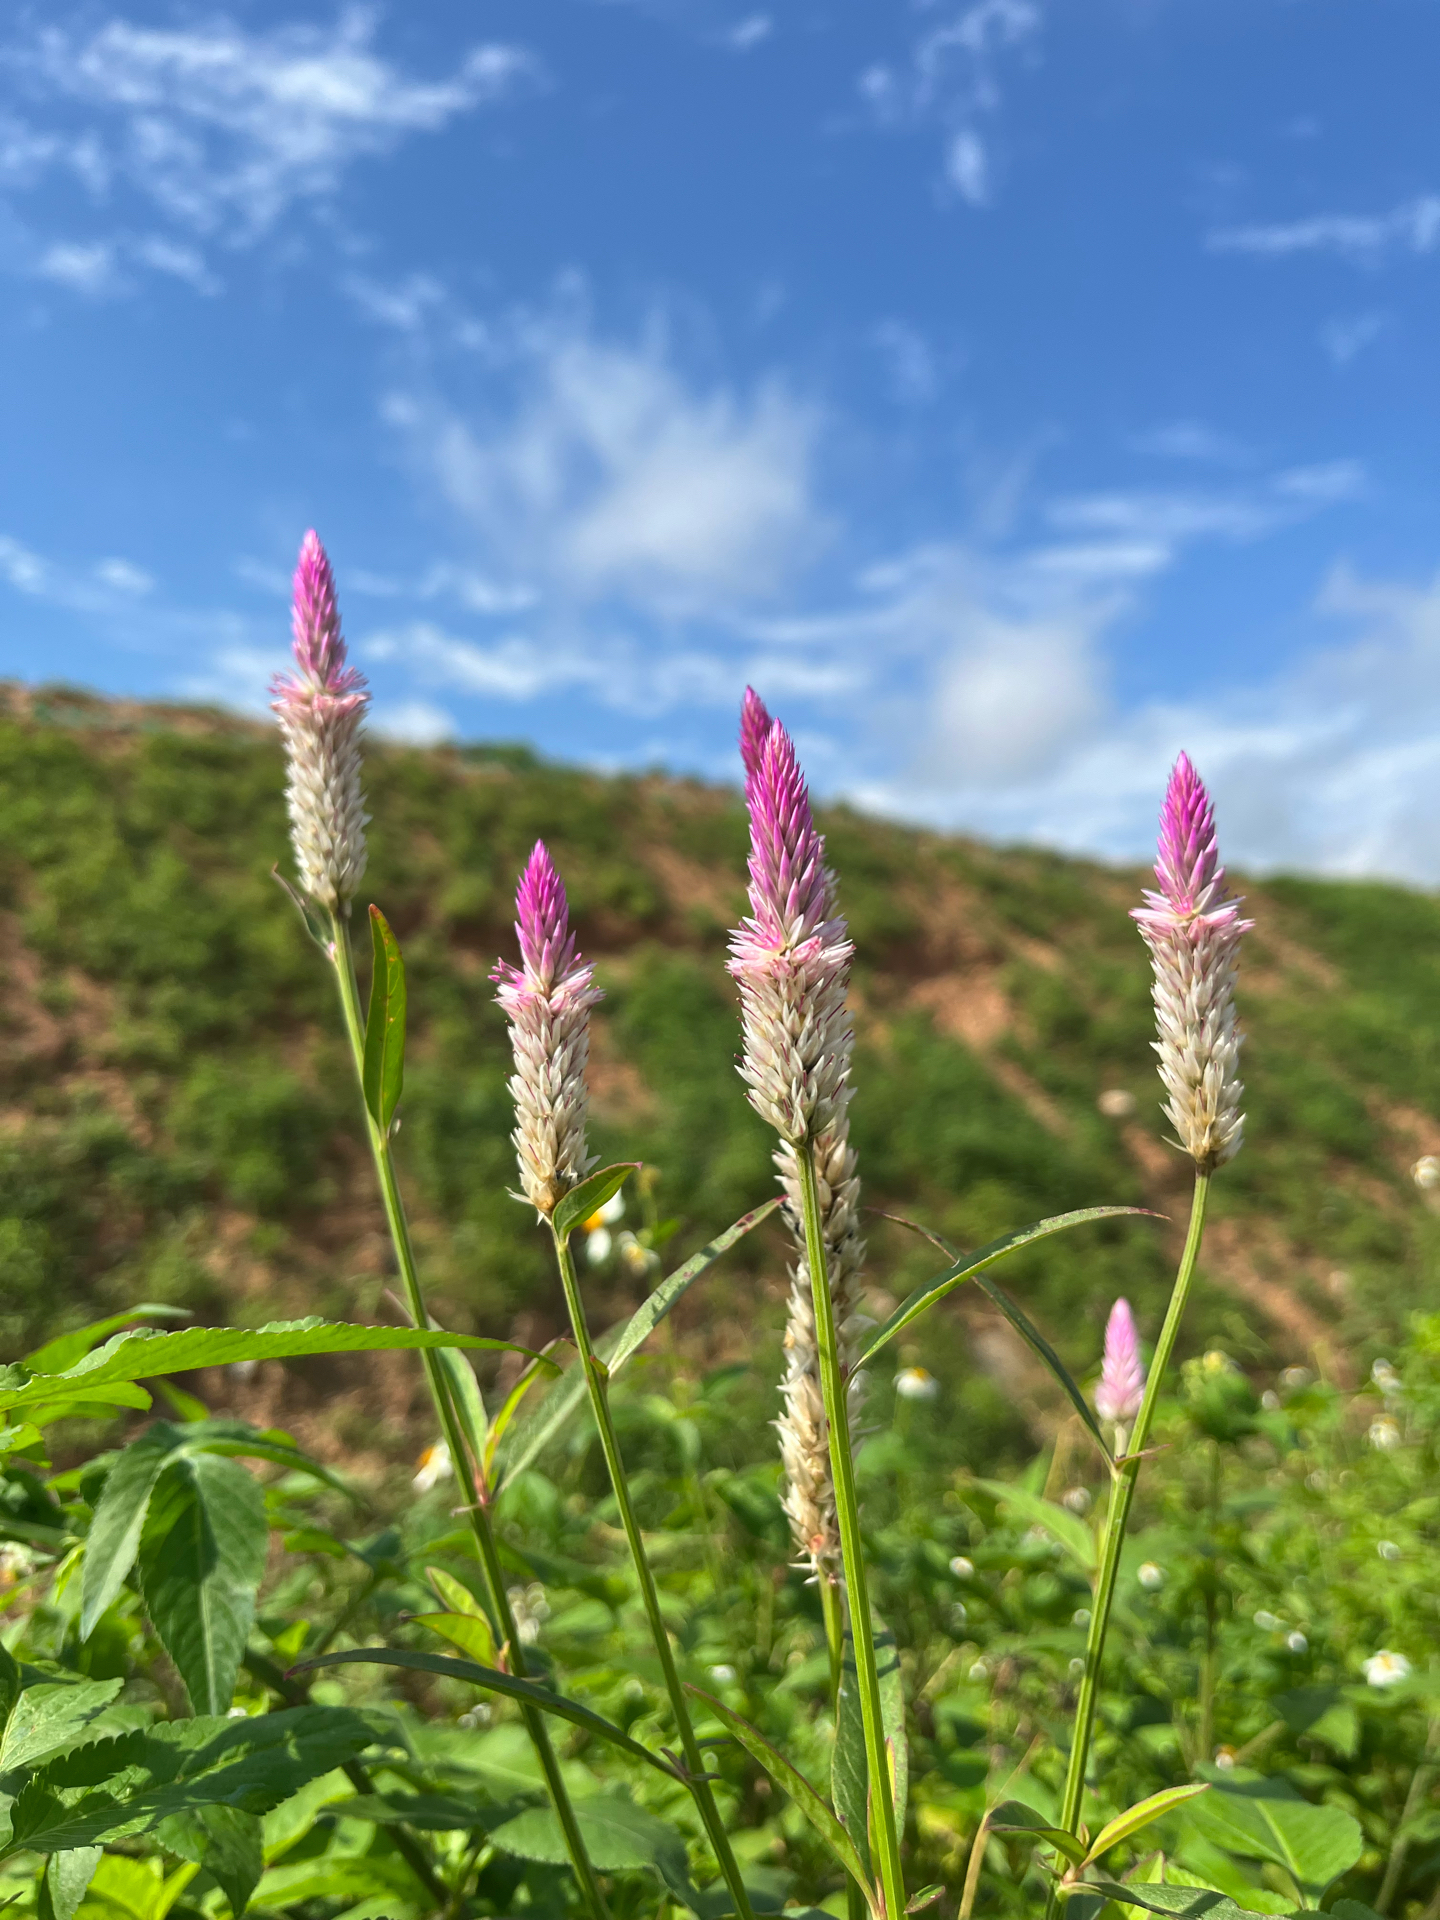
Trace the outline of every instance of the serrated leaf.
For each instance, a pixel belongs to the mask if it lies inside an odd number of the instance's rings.
[[[379,908],[372,903],[369,910],[372,939],[373,972],[364,1039],[362,1083],[366,1105],[382,1135],[388,1134],[403,1086],[407,994],[404,967],[397,940]]]
[[[602,1207],[617,1193],[632,1173],[638,1170],[639,1163],[618,1163],[594,1172],[560,1199],[551,1215],[551,1225],[557,1239],[563,1243],[568,1240],[573,1231]]]
[[[52,1374],[63,1373],[114,1332],[142,1319],[187,1320],[193,1317],[187,1309],[156,1303],[141,1303],[135,1307],[55,1338],[22,1358],[22,1364],[32,1372]]]
[[[769,1776],[791,1798],[843,1869],[851,1876],[864,1893],[878,1920],[883,1915],[877,1894],[858,1849],[825,1800],[809,1780],[752,1725],[718,1699],[688,1682],[685,1691],[704,1702]]]
[[[597,1344],[598,1353],[606,1362],[612,1379],[687,1291],[719,1258],[781,1205],[778,1196],[743,1216],[663,1280],[620,1330],[611,1329]],[[514,1427],[502,1455],[500,1482],[502,1489],[534,1461],[587,1395],[583,1372],[577,1366],[549,1390],[539,1408]]]
[[[511,1342],[428,1329],[373,1327],[328,1322],[314,1317],[270,1324],[257,1329],[188,1328],[170,1333],[140,1328],[119,1334],[61,1375],[31,1375],[21,1366],[0,1367],[0,1412],[64,1399],[78,1404],[86,1397],[103,1398],[108,1391],[124,1392],[126,1383],[156,1376],[236,1363],[326,1354],[445,1347],[520,1353],[530,1360],[540,1358],[533,1350]],[[116,1403],[148,1405],[147,1398]]]
[[[1317,1900],[1333,1881],[1355,1864],[1363,1849],[1363,1834],[1358,1822],[1341,1808],[1310,1803],[1266,1780],[1241,1783],[1215,1782],[1213,1791],[1189,1809],[1188,1821],[1205,1839],[1231,1852],[1279,1865],[1291,1874],[1302,1895]]]
[[[1083,1859],[1085,1849],[1073,1835],[1056,1827],[1045,1817],[1023,1802],[1007,1801],[995,1807],[990,1814],[988,1824],[990,1831],[1028,1834],[1053,1846],[1076,1865]]]
[[[171,1816],[160,1823],[155,1834],[161,1845],[179,1858],[204,1868],[215,1880],[228,1900],[234,1920],[240,1919],[263,1873],[263,1829],[258,1816],[230,1807],[205,1807],[190,1813]]]
[[[34,1767],[40,1761],[68,1752],[83,1741],[91,1727],[121,1690],[123,1681],[118,1677],[106,1680],[29,1686],[8,1707],[0,1743],[0,1776]]]
[[[163,1722],[80,1747],[35,1769],[11,1808],[12,1831],[0,1857],[23,1850],[47,1853],[116,1840],[152,1830],[160,1820],[208,1805],[226,1805],[263,1815],[308,1782],[351,1760],[384,1737],[369,1719],[348,1709],[308,1706],[237,1719],[200,1718]]]
[[[267,1564],[268,1528],[263,1492],[254,1477],[237,1461],[208,1452],[187,1453],[167,1466],[154,1487],[139,1547],[138,1566],[145,1607],[158,1636],[180,1672],[195,1714],[223,1714],[228,1710],[255,1611],[256,1594]]]
[[[632,1801],[608,1793],[574,1799],[573,1809],[592,1864],[603,1873],[653,1867],[661,1871],[662,1855],[670,1872],[663,1877],[688,1873],[685,1840],[676,1829]],[[490,1831],[489,1840],[503,1851],[530,1861],[567,1866],[571,1858],[559,1820],[551,1806],[528,1809]]]
[[[422,1671],[468,1682],[488,1691],[496,1692],[570,1721],[651,1765],[672,1781],[675,1777],[672,1767],[610,1722],[584,1706],[539,1685],[474,1662],[404,1650],[351,1649],[297,1663],[290,1671],[295,1674],[345,1664],[371,1664]]]
[[[1121,1813],[1101,1829],[1092,1842],[1083,1865],[1099,1859],[1113,1846],[1130,1837],[1169,1811],[1209,1790],[1208,1783],[1202,1782],[1174,1787],[1157,1792]]]
[[[177,1429],[164,1422],[158,1422],[122,1451],[110,1470],[89,1531],[82,1573],[82,1602],[79,1623],[80,1639],[85,1640],[121,1589],[135,1561],[149,1503],[154,1487],[174,1451]]]
[[[929,1308],[966,1281],[1021,1248],[1081,1224],[1128,1215],[1158,1216],[1148,1209],[1125,1206],[1103,1206],[1073,1211],[1045,1219],[987,1244],[972,1255],[958,1255],[951,1267],[921,1288],[898,1307],[884,1323],[870,1333],[854,1365],[858,1369]]]
[[[1016,1515],[1048,1532],[1086,1574],[1093,1574],[1096,1567],[1095,1541],[1090,1529],[1079,1517],[1027,1490],[1009,1483],[977,1478],[969,1483],[1009,1506]]]

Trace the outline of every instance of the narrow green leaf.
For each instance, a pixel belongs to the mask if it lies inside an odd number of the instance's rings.
[[[945,1892],[944,1886],[938,1883],[923,1888],[908,1900],[905,1910],[907,1914],[919,1913],[935,1903]]]
[[[895,1635],[875,1616],[873,1623],[874,1644],[880,1692],[882,1725],[891,1772],[891,1782],[897,1832],[903,1834],[908,1798],[908,1745],[906,1729],[906,1707],[901,1667]]]
[[[424,1626],[449,1641],[470,1659],[485,1667],[493,1667],[496,1655],[495,1637],[489,1621],[482,1615],[465,1612],[421,1613],[412,1617],[412,1624]]]
[[[1158,1217],[1152,1210],[1126,1206],[1102,1206],[1073,1211],[1060,1216],[1051,1217],[989,1243],[973,1255],[957,1256],[952,1266],[901,1304],[883,1325],[871,1332],[854,1364],[858,1369],[931,1306],[969,1279],[1018,1249],[1076,1226],[1104,1219],[1130,1215]]]
[[[1164,1915],[1181,1916],[1183,1920],[1268,1920],[1264,1914],[1242,1907],[1228,1895],[1207,1889],[1160,1885],[1137,1886],[1101,1879],[1088,1881],[1072,1889],[1074,1893],[1096,1893],[1121,1904]]]
[[[464,1681],[566,1719],[655,1768],[673,1781],[674,1769],[606,1719],[578,1703],[530,1682],[470,1661],[401,1650],[352,1649],[300,1662],[289,1671],[293,1674],[344,1664],[372,1664],[422,1671]]]
[[[747,1721],[709,1693],[687,1682],[686,1691],[706,1704],[776,1784],[789,1795],[840,1864],[862,1890],[878,1919],[883,1915],[878,1896],[857,1847],[816,1788]]]
[[[1084,1521],[1064,1508],[1011,1483],[978,1478],[969,1483],[1009,1506],[1016,1515],[1045,1530],[1071,1555],[1081,1569],[1092,1575],[1096,1567],[1096,1548],[1093,1534]]]
[[[543,1351],[543,1357],[550,1363],[543,1369],[536,1362],[527,1366],[511,1389],[489,1425],[486,1434],[481,1464],[483,1480],[489,1484],[493,1471],[496,1452],[530,1388],[546,1374],[558,1375],[561,1369],[550,1357],[552,1349],[560,1344],[559,1340],[550,1342]]]
[[[387,1135],[402,1091],[403,1081],[407,995],[404,968],[398,942],[379,908],[372,903],[369,909],[372,938],[373,972],[364,1041],[363,1066],[363,1089],[367,1107],[381,1133]]]
[[[510,1342],[427,1329],[364,1326],[329,1322],[314,1317],[249,1329],[194,1327],[171,1332],[137,1329],[120,1333],[61,1375],[33,1375],[18,1365],[0,1368],[0,1412],[65,1400],[77,1404],[92,1396],[103,1401],[113,1388],[115,1404],[148,1405],[148,1399],[125,1398],[138,1392],[124,1383],[242,1361],[280,1359],[332,1353],[381,1351],[452,1346],[472,1350],[517,1352],[532,1360],[540,1357],[532,1350]]]
[[[620,1330],[611,1329],[596,1345],[613,1378],[691,1286],[729,1249],[767,1218],[782,1204],[778,1196],[743,1216],[663,1280]],[[582,1370],[574,1368],[549,1390],[539,1408],[514,1427],[501,1458],[500,1486],[505,1486],[535,1461],[587,1394]]]
[[[330,958],[334,958],[334,936],[332,924],[326,910],[306,892],[294,885],[274,866],[271,876],[288,896],[296,908],[308,933],[317,946]]]
[[[1043,1816],[1023,1802],[1009,1801],[1000,1804],[991,1813],[988,1824],[991,1832],[1014,1832],[1030,1835],[1053,1846],[1075,1864],[1079,1864],[1084,1855],[1084,1848],[1074,1836],[1054,1826]]]
[[[180,1672],[195,1714],[224,1715],[230,1707],[236,1678],[254,1616],[257,1591],[265,1570],[269,1528],[259,1482],[237,1461],[208,1452],[186,1453],[167,1466],[154,1487],[139,1547],[138,1566],[146,1609],[159,1637]]]
[[[425,1570],[428,1579],[444,1605],[449,1611],[484,1620],[488,1618],[483,1607],[466,1585],[446,1570],[437,1566],[427,1566]]]
[[[1128,1838],[1177,1806],[1209,1790],[1208,1782],[1200,1782],[1169,1788],[1156,1793],[1137,1803],[1110,1821],[1095,1837],[1082,1865],[1087,1866],[1104,1855],[1111,1847]]]
[[[187,1309],[156,1303],[142,1303],[127,1311],[115,1314],[77,1330],[57,1337],[23,1358],[23,1365],[35,1373],[62,1373],[75,1364],[95,1346],[119,1329],[144,1319],[187,1320],[193,1317]]]
[[[438,1357],[450,1389],[450,1396],[471,1458],[477,1465],[483,1457],[488,1421],[482,1395],[471,1363],[464,1353],[453,1347],[439,1349]]]
[[[632,1172],[637,1171],[640,1163],[618,1163],[594,1173],[561,1198],[554,1210],[551,1222],[555,1237],[563,1243],[567,1241],[574,1229],[599,1210],[621,1188]]]
[[[868,1765],[858,1687],[858,1677],[852,1633],[846,1631],[836,1706],[836,1731],[831,1763],[831,1796],[835,1814],[853,1842],[868,1876],[870,1870]]]

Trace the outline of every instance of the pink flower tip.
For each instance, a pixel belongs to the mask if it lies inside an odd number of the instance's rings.
[[[293,581],[292,614],[293,652],[299,675],[298,682],[276,681],[276,693],[283,695],[287,689],[342,699],[362,694],[365,682],[359,671],[348,664],[346,644],[341,629],[333,572],[327,555],[316,531],[311,528],[302,542]]]
[[[1164,898],[1174,913],[1183,917],[1210,912],[1223,901],[1225,874],[1219,863],[1213,804],[1204,783],[1187,755],[1182,751],[1173,767],[1161,812],[1156,871]]]
[[[765,744],[774,722],[765,704],[752,688],[747,686],[742,704],[740,731],[740,751],[748,783],[757,773]]]
[[[1096,1409],[1103,1420],[1120,1423],[1129,1422],[1140,1409],[1145,1389],[1145,1371],[1140,1354],[1137,1330],[1128,1301],[1122,1297],[1115,1301],[1107,1322],[1101,1378],[1095,1396]]]
[[[564,885],[543,841],[537,841],[517,885],[515,926],[523,962],[522,970],[503,962],[498,963],[491,977],[503,985],[520,985],[547,995],[570,969],[575,959],[575,938],[568,925],[568,901]]]

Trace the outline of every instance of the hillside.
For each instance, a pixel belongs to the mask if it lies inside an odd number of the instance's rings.
[[[279,745],[265,728],[211,712],[105,703],[68,690],[8,688],[0,708],[0,845],[5,901],[0,1223],[4,1357],[101,1310],[147,1298],[248,1322],[285,1310],[386,1317],[388,1248],[359,1139],[328,977],[269,871],[288,860]],[[399,1148],[436,1309],[452,1323],[539,1339],[558,1329],[558,1304],[532,1216],[511,1200],[506,1038],[486,974],[510,943],[510,888],[536,835],[550,842],[607,997],[596,1022],[593,1144],[656,1166],[659,1213],[681,1221],[671,1248],[686,1251],[770,1191],[769,1144],[732,1071],[738,1032],[723,943],[743,898],[745,826],[738,794],[656,776],[599,778],[506,747],[418,750],[372,745],[367,763],[372,853],[365,888],[395,924],[409,965],[412,1044]],[[1125,1200],[1184,1215],[1184,1165],[1165,1144],[1151,1057],[1147,957],[1129,920],[1140,873],[915,831],[832,810],[822,821],[858,948],[856,1135],[870,1203],[916,1215],[969,1245],[1063,1207]],[[1254,920],[1240,989],[1250,1120],[1244,1154],[1221,1176],[1191,1341],[1217,1340],[1257,1369],[1303,1360],[1352,1378],[1434,1288],[1438,1216],[1409,1173],[1418,1155],[1440,1151],[1440,902],[1393,886],[1278,879],[1244,886]],[[1179,1228],[1175,1221],[1085,1230],[1010,1268],[1010,1281],[1079,1369],[1090,1365],[1109,1298],[1125,1290],[1148,1321],[1164,1296]],[[968,1459],[1049,1420],[1050,1395],[995,1318],[963,1305],[923,1356],[953,1384],[953,1444]],[[785,1251],[775,1228],[745,1244],[705,1295],[687,1301],[676,1336],[713,1363],[756,1356],[756,1320],[777,1340]],[[409,1445],[414,1371],[396,1367],[392,1403],[375,1409],[282,1374],[246,1409],[322,1426],[334,1445]],[[902,1293],[934,1264],[911,1236],[877,1221],[871,1247],[876,1289]],[[599,1318],[637,1290],[612,1261],[589,1277]]]

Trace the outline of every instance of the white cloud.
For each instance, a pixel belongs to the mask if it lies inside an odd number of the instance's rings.
[[[635,605],[670,614],[743,602],[771,593],[818,547],[825,531],[812,497],[812,468],[820,421],[817,411],[774,380],[745,393],[720,383],[699,389],[673,365],[658,326],[640,343],[599,340],[575,320],[521,320],[493,342],[492,363],[508,380],[512,405],[498,417],[475,417],[425,394],[393,393],[385,410],[450,502],[479,533],[486,553],[527,569],[558,598],[597,600],[618,592]]]
[[[118,557],[108,557],[87,568],[69,568],[37,553],[12,535],[0,535],[0,581],[16,592],[44,602],[82,612],[111,612],[152,592],[155,582],[151,575],[131,561]]]
[[[403,334],[416,335],[423,331],[434,312],[446,304],[446,290],[440,282],[428,274],[414,274],[394,286],[386,287],[363,276],[352,275],[344,282],[344,290],[368,318]]]
[[[1440,245],[1440,195],[1426,194],[1402,203],[1387,213],[1374,215],[1320,214],[1285,223],[1243,225],[1211,231],[1206,240],[1211,251],[1244,253],[1263,258],[1282,258],[1308,253],[1332,253],[1364,265],[1376,265],[1387,253],[1397,250],[1424,256]]]
[[[35,265],[34,272],[39,277],[92,297],[116,290],[122,284],[117,276],[115,248],[112,244],[60,242],[47,247]]]
[[[998,56],[1034,46],[1043,25],[1043,13],[1034,0],[977,0],[921,34],[911,46],[908,61],[874,63],[860,74],[856,87],[863,104],[877,124],[895,129],[936,123],[945,130],[941,190],[975,208],[987,207],[993,198],[995,169],[991,143],[980,132],[980,121],[998,110],[1002,102]]]
[[[155,584],[153,577],[141,568],[122,558],[109,558],[99,563],[95,569],[96,576],[102,584],[126,595],[141,596],[151,593]]]
[[[1219,465],[1247,465],[1251,456],[1240,443],[1200,422],[1189,420],[1180,420],[1163,425],[1133,439],[1130,443],[1135,451],[1163,458]]]
[[[421,700],[410,700],[394,704],[379,705],[372,712],[369,722],[370,731],[382,737],[416,746],[433,746],[454,738],[458,730],[453,717],[438,705]]]
[[[951,137],[946,159],[946,177],[948,182],[969,205],[981,208],[988,204],[990,196],[990,171],[985,143],[973,128],[962,128]]]
[[[939,392],[940,380],[934,353],[923,334],[906,322],[896,319],[882,321],[875,329],[873,337],[887,364],[891,387],[895,398],[907,404],[922,405],[934,400]]]
[[[425,81],[406,73],[374,51],[375,15],[351,8],[330,28],[298,23],[254,33],[223,17],[167,29],[116,18],[97,28],[48,27],[0,52],[15,84],[44,112],[89,116],[82,128],[34,128],[16,117],[0,129],[0,171],[18,185],[59,164],[83,176],[96,194],[122,180],[191,232],[245,241],[268,231],[294,203],[332,195],[348,167],[361,157],[386,154],[409,135],[439,132],[452,120],[509,94],[538,71],[531,55],[511,45],[474,46],[449,76]]]
[[[741,20],[724,36],[726,45],[736,52],[748,52],[769,39],[773,32],[774,24],[771,16],[761,13],[753,13]]]
[[[1320,331],[1320,342],[1325,352],[1337,367],[1347,366],[1385,331],[1389,319],[1384,312],[1372,311],[1348,317],[1336,317],[1327,322]]]

